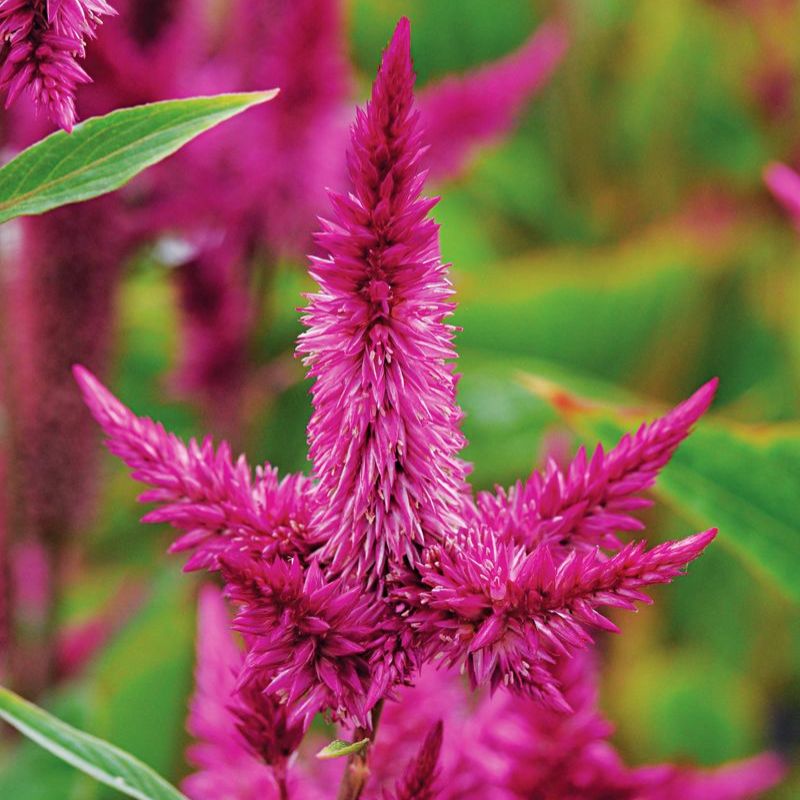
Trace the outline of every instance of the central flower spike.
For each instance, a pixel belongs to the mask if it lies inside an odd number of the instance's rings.
[[[303,320],[308,329],[297,344],[312,377],[314,410],[307,435],[320,499],[315,529],[323,560],[335,574],[355,574],[369,583],[382,582],[394,562],[416,563],[422,548],[461,528],[467,468],[457,455],[465,443],[458,427],[463,414],[455,402],[453,327],[445,322],[453,310],[452,287],[439,253],[438,227],[428,215],[437,200],[420,197],[425,175],[418,166],[424,151],[413,94],[414,76],[410,55],[409,22],[402,19],[384,56],[369,102],[353,125],[347,163],[352,189],[349,195],[331,194],[335,217],[316,238],[327,256],[313,259],[311,274],[321,288],[311,296]]]

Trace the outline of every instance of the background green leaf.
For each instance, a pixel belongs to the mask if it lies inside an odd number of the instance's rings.
[[[0,687],[0,717],[36,743],[71,765],[122,793],[139,800],[187,800],[184,796],[147,766],[123,751],[108,743],[75,729],[8,690]]]
[[[166,101],[118,110],[101,117],[92,118],[77,126],[71,134],[59,131],[25,150],[0,170],[0,223],[21,215],[39,214],[62,205],[89,199],[117,189],[141,171],[170,155],[199,134],[255,105],[268,101],[278,94],[276,90]]]

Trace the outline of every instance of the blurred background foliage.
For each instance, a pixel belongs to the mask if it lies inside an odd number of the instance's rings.
[[[798,426],[800,359],[800,239],[762,184],[762,170],[768,161],[800,159],[800,103],[795,89],[800,71],[800,3],[783,0],[708,2],[697,0],[569,0],[553,3],[519,0],[350,0],[348,19],[350,49],[363,96],[397,16],[410,16],[420,83],[500,56],[517,46],[554,11],[568,19],[573,39],[566,58],[508,141],[482,153],[464,176],[448,186],[436,213],[457,289],[462,402],[476,487],[510,482],[542,462],[545,452],[569,455],[579,441],[611,440],[662,405],[677,401],[714,374],[722,380],[711,420],[683,447],[657,488],[662,502],[648,520],[655,536],[665,539],[714,523],[722,536],[676,585],[655,592],[655,607],[620,621],[625,635],[601,641],[607,657],[603,703],[617,727],[616,739],[632,763],[671,760],[713,764],[770,747],[796,760],[800,743],[800,431]],[[76,563],[62,617],[70,625],[116,603],[125,621],[85,673],[56,692],[50,704],[67,719],[132,751],[174,780],[184,773],[184,719],[193,659],[193,584],[163,554],[169,533],[138,525],[137,489],[118,462],[105,460],[102,501],[81,562]],[[119,302],[121,319],[112,386],[126,403],[186,436],[208,430],[195,407],[173,401],[164,381],[175,359],[178,337],[169,270],[148,251],[131,263]],[[300,264],[284,263],[275,278],[256,355],[267,389],[250,399],[243,447],[252,461],[267,459],[282,469],[307,469],[304,428],[309,414],[306,381],[292,353],[302,292],[309,287]],[[0,775],[0,798],[105,798],[107,791],[80,778],[47,756],[26,747],[10,751]],[[561,413],[554,387],[531,386],[524,374],[541,376],[604,405]],[[796,798],[800,784],[797,774],[771,796]],[[621,418],[613,404],[638,405],[639,416]],[[35,787],[18,776],[37,774]]]

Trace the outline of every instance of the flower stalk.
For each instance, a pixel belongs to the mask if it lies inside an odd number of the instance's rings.
[[[365,747],[349,756],[342,779],[337,796],[337,800],[359,800],[370,776],[369,761],[369,753],[376,736],[379,723],[383,708],[383,700],[377,703],[372,712],[372,725],[370,729],[358,727],[355,731],[352,741],[358,741],[364,738],[368,738],[369,742]]]

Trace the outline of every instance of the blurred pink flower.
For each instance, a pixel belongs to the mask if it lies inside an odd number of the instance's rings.
[[[91,79],[77,61],[85,57],[86,40],[94,38],[102,17],[116,13],[104,0],[0,0],[0,37],[3,43],[2,64],[0,68],[0,88],[7,92],[6,107],[14,102],[23,90],[29,90],[39,108],[45,109],[50,119],[69,132],[76,121],[75,90],[79,84],[88,83]]]
[[[767,186],[773,195],[784,208],[797,228],[800,229],[800,175],[788,166],[780,163],[772,163],[764,170],[764,179]]]
[[[18,245],[5,254],[11,267],[4,304],[7,320],[7,351],[12,377],[7,390],[12,410],[12,453],[18,498],[15,513],[18,535],[32,535],[44,540],[66,541],[87,513],[96,455],[92,442],[92,422],[71,379],[70,366],[78,359],[103,372],[110,349],[116,285],[121,271],[120,255],[126,248],[127,235],[121,223],[117,198],[108,197],[21,220]]]
[[[453,751],[452,768],[444,770],[440,800],[480,800],[489,796],[497,800],[584,800],[591,797],[618,800],[742,800],[755,797],[775,785],[786,770],[775,756],[767,754],[714,769],[699,769],[669,764],[628,768],[609,740],[614,728],[598,711],[595,666],[592,656],[586,655],[556,661],[554,668],[572,711],[568,714],[542,708],[534,701],[505,694],[493,696],[484,695],[469,722],[461,730],[445,731],[443,757]]]
[[[496,141],[509,133],[523,107],[549,79],[565,54],[568,44],[568,31],[562,22],[550,22],[544,24],[515,52],[491,64],[476,69],[462,76],[451,76],[425,88],[420,95],[419,103],[422,129],[430,149],[423,159],[433,180],[441,180],[459,174],[479,147]]]
[[[199,770],[184,780],[183,789],[192,800],[274,800],[281,798],[279,783],[286,781],[286,760],[299,744],[302,729],[287,725],[285,709],[258,691],[246,690],[244,694],[237,691],[237,680],[245,656],[232,639],[228,614],[219,591],[207,586],[201,593],[198,612],[196,687],[187,728],[196,741],[188,750],[188,758]]]

